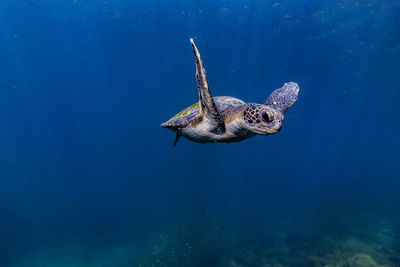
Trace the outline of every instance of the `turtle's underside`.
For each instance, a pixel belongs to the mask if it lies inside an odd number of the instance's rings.
[[[161,126],[172,130],[176,132],[175,145],[181,136],[193,141],[202,143],[213,142],[237,142],[256,135],[268,135],[277,133],[281,128],[284,117],[284,113],[297,101],[297,97],[299,90],[297,83],[293,82],[285,83],[283,87],[273,91],[266,101],[262,104],[248,103],[236,98],[227,96],[212,97],[208,85],[204,68],[197,48],[192,38],[190,39],[195,58],[196,68],[196,79],[198,87],[199,97],[199,101],[183,110],[166,122],[162,123]]]

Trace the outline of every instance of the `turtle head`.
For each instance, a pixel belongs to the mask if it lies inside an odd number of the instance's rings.
[[[267,105],[259,104],[247,104],[244,109],[243,114],[243,119],[245,123],[247,130],[248,130],[256,134],[263,135],[269,135],[274,134],[280,131],[284,119],[284,115],[279,111]]]

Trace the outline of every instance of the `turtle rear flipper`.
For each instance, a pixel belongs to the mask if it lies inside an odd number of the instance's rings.
[[[225,132],[225,125],[221,115],[218,110],[212,97],[207,82],[205,70],[203,66],[200,54],[192,38],[190,40],[195,58],[196,68],[196,79],[198,87],[199,93],[200,114],[203,118],[206,117],[208,118],[215,128],[213,131],[216,132],[221,133]]]
[[[179,140],[181,136],[181,135],[177,133],[173,144],[173,147],[176,147],[176,145]]]
[[[283,114],[284,113],[297,101],[297,96],[299,91],[299,87],[297,83],[293,82],[289,82],[282,85],[284,86],[272,92],[268,98],[264,103],[266,105],[270,106],[279,111]]]
[[[168,121],[161,124],[160,126],[164,128],[171,129],[175,129],[187,127],[189,124],[189,123],[186,119],[178,118],[176,119],[172,119]]]

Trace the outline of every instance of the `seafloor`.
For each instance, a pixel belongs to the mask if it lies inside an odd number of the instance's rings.
[[[107,242],[101,239],[91,244],[80,244],[78,239],[76,244],[65,244],[48,248],[39,248],[30,255],[25,255],[17,266],[46,266],[97,266],[101,267],[154,266],[216,266],[220,267],[259,266],[317,266],[334,267],[400,266],[400,225],[398,219],[383,217],[373,214],[365,214],[361,216],[337,217],[333,216],[320,220],[316,220],[314,215],[302,220],[290,218],[282,218],[269,222],[264,221],[257,224],[246,222],[246,218],[239,223],[230,220],[211,211],[206,211],[191,222],[179,225],[174,225],[161,231],[155,231],[151,238],[147,235],[140,240],[130,236],[123,240],[115,240]]]
[[[230,235],[219,221],[206,220],[188,227],[183,226],[173,234],[162,234],[154,244],[151,251],[138,262],[138,266],[273,266],[334,266],[338,267],[373,266],[400,266],[400,254],[399,233],[394,230],[399,229],[397,224],[388,218],[368,219],[347,224],[337,218],[337,223],[318,225],[308,222],[301,223],[297,222],[292,224],[290,219],[277,225],[266,225],[264,232],[261,226],[243,231],[241,235]]]

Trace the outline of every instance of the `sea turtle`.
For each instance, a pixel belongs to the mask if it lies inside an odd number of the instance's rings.
[[[224,96],[212,97],[208,85],[205,72],[199,52],[192,38],[190,40],[195,58],[196,68],[196,78],[198,87],[199,101],[183,110],[167,121],[160,125],[177,133],[174,143],[174,147],[182,135],[192,141],[203,143],[212,142],[238,142],[256,135],[269,135],[274,134],[280,131],[284,118],[284,114],[297,100],[299,89],[298,83],[292,82],[285,83],[283,87],[275,90],[271,94],[263,104],[247,103],[239,99],[228,96]]]

